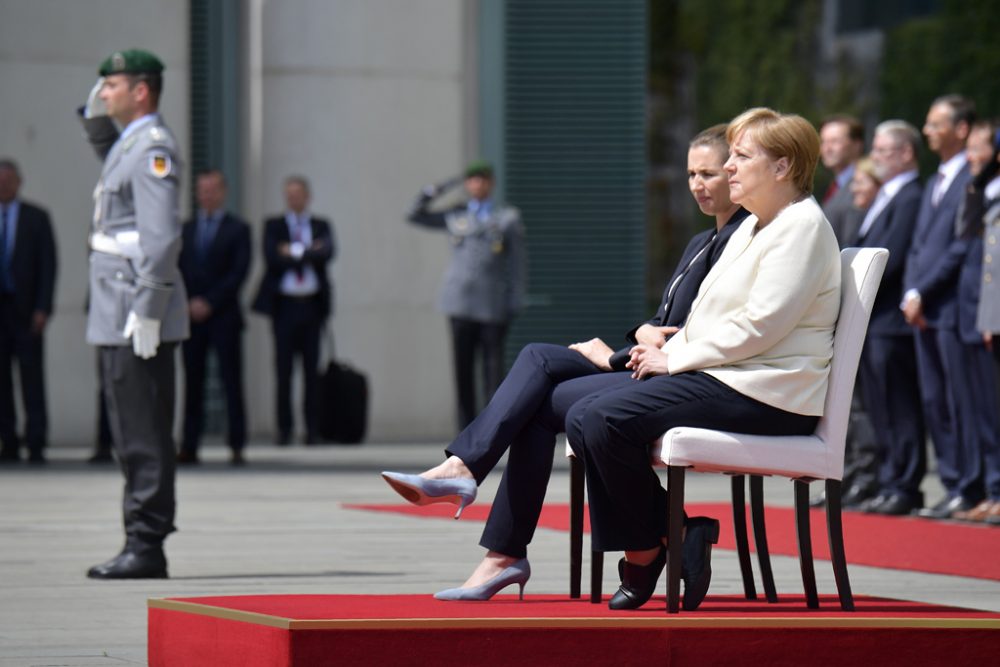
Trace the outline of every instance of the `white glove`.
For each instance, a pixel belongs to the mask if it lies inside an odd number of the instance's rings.
[[[160,321],[139,316],[133,310],[128,315],[123,332],[123,335],[127,338],[131,337],[134,353],[142,359],[149,359],[156,355],[160,340]]]
[[[104,101],[100,99],[99,94],[104,84],[105,78],[100,76],[88,95],[87,101],[84,107],[84,118],[87,119],[108,115],[107,109]]]

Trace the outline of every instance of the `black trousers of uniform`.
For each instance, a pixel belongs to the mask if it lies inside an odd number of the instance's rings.
[[[145,360],[135,355],[131,346],[100,346],[101,377],[115,450],[125,478],[123,505],[124,527],[129,544],[158,545],[174,530],[176,456],[172,434],[175,399],[175,363],[176,343],[163,343],[154,357]]]
[[[446,450],[446,454],[460,457],[480,484],[507,451],[507,463],[480,542],[483,547],[514,557],[524,557],[537,525],[551,473],[557,433],[563,433],[566,414],[576,400],[611,386],[632,381],[628,372],[603,372],[579,353],[562,346],[533,343],[523,348],[506,376],[483,411],[466,427]]]
[[[272,321],[272,326],[275,342],[275,354],[277,377],[276,405],[279,433],[283,439],[290,437],[293,429],[293,416],[291,402],[293,365],[295,357],[300,357],[304,390],[303,416],[308,437],[316,437],[318,433],[318,370],[320,337],[323,322],[318,297],[297,297],[279,296],[276,300]]]
[[[241,339],[241,324],[237,316],[224,319],[212,318],[205,322],[191,324],[190,337],[182,345],[185,373],[185,401],[182,449],[193,454],[197,452],[204,426],[204,393],[206,364],[209,348],[215,351],[226,399],[227,413],[227,438],[229,446],[235,453],[243,450],[246,439],[246,422],[244,402]]]
[[[503,357],[505,340],[508,327],[506,323],[487,323],[462,318],[452,317],[450,323],[452,336],[454,369],[457,396],[459,429],[463,429],[471,423],[478,411],[474,372],[477,350],[481,353],[481,359],[485,402],[489,400],[503,379]]]
[[[46,445],[48,424],[44,380],[44,337],[32,332],[29,324],[19,321],[15,308],[15,302],[12,294],[0,295],[0,440],[4,451],[15,452],[18,448],[17,419],[15,405],[13,375],[13,363],[17,362],[25,417],[24,439],[29,449],[34,453],[41,453]]]
[[[814,432],[818,417],[791,413],[762,403],[743,395],[705,373],[689,372],[673,376],[658,376],[639,381],[634,380],[578,400],[570,409],[566,419],[567,434],[572,449],[585,463],[593,548],[600,551],[646,550],[659,546],[666,531],[668,496],[649,462],[648,444],[675,426],[689,426],[765,435],[804,435]]]

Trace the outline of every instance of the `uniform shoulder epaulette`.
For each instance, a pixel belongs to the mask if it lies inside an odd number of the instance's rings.
[[[168,144],[170,140],[170,136],[166,129],[157,125],[152,125],[147,132],[147,133],[152,144],[160,144],[164,145]]]

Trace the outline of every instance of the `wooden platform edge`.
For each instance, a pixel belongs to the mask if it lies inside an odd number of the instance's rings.
[[[347,619],[295,619],[210,605],[159,598],[147,599],[147,607],[291,630],[369,629],[461,629],[500,628],[770,628],[778,627],[797,628],[916,628],[939,629],[989,629],[1000,630],[1000,618],[965,618],[950,616],[931,618],[897,617],[856,617],[830,616],[802,617],[798,616],[762,617],[756,616],[734,617],[706,616],[698,618],[686,615],[674,616],[623,618],[563,617],[402,618],[391,619],[369,618]]]

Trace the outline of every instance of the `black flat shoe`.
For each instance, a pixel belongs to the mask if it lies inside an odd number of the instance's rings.
[[[162,549],[155,548],[142,551],[126,549],[113,559],[90,568],[87,573],[88,577],[94,579],[156,579],[167,578],[167,564]]]
[[[719,521],[708,517],[695,517],[688,520],[682,553],[682,576],[685,586],[682,606],[684,610],[691,611],[697,609],[706,595],[711,582],[712,570],[710,561],[712,546],[718,542],[720,527]]]
[[[666,562],[666,549],[661,547],[655,559],[645,566],[632,564],[622,559],[619,564],[619,570],[622,582],[618,590],[609,601],[609,608],[613,610],[627,610],[639,608],[649,600],[655,589],[657,582]]]

